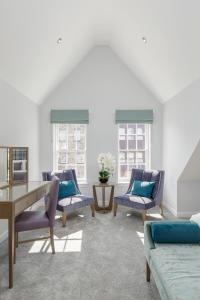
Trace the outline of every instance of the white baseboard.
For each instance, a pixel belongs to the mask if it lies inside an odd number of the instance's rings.
[[[177,212],[177,216],[181,218],[189,218],[194,214],[199,213],[199,211],[194,212],[196,211],[187,211],[189,212],[186,211],[184,212]]]
[[[177,213],[176,209],[175,209],[168,204],[169,203],[164,202],[163,205],[164,209],[165,208],[175,216],[177,217]]]
[[[175,217],[180,218],[189,218],[194,214],[198,213],[200,211],[178,211],[172,207],[167,203],[164,203],[163,206],[172,213]]]

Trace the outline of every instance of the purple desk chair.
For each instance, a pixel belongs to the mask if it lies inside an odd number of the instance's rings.
[[[53,230],[55,223],[55,218],[57,201],[58,197],[59,181],[57,180],[53,180],[51,185],[49,194],[45,197],[48,199],[48,205],[46,206],[47,210],[43,212],[39,211],[24,211],[23,213],[16,217],[15,224],[15,259],[14,259],[16,262],[16,246],[17,248],[19,243],[30,242],[43,239],[48,239],[50,238],[51,243],[52,253],[55,254],[54,239],[54,234]],[[28,240],[18,241],[18,233],[20,232],[38,229],[42,229],[40,228],[50,228],[50,236],[39,238],[32,239]]]
[[[118,205],[121,205],[133,208],[133,209],[140,210],[142,213],[143,222],[144,222],[146,218],[146,214],[147,210],[156,206],[159,206],[161,211],[161,216],[163,213],[162,202],[163,198],[164,176],[165,171],[159,170],[147,171],[140,169],[133,168],[132,171],[130,182],[128,190],[126,194],[114,197],[114,216],[116,216],[117,210]],[[155,182],[155,185],[152,194],[151,198],[142,197],[134,195],[131,194],[131,190],[133,183],[134,180],[145,181],[150,181]]]

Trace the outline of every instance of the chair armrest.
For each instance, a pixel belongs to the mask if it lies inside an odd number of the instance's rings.
[[[160,171],[160,178],[156,193],[153,199],[156,204],[159,205],[161,202],[162,204],[163,197],[164,181],[164,177],[165,173],[164,171]]]
[[[155,245],[153,239],[152,241],[151,228],[151,223],[153,222],[149,221],[146,221],[144,225],[144,250],[147,261],[149,262],[150,252],[150,250],[155,249]]]
[[[145,246],[146,246],[150,249],[154,249],[155,247],[154,241],[153,241],[151,233],[151,223],[153,222],[149,221],[146,221],[144,225],[144,242]]]

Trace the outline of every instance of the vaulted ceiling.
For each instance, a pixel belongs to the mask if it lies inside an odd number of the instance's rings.
[[[83,58],[93,46],[100,44],[109,45],[129,67],[134,73],[155,95],[162,102],[168,100],[195,80],[200,77],[200,42],[199,37],[200,19],[199,15],[200,9],[200,0],[194,0],[57,0],[0,0],[0,77],[35,102],[40,103],[56,86]],[[62,37],[62,43],[57,43],[58,37]],[[147,42],[142,41],[142,37],[146,38]]]

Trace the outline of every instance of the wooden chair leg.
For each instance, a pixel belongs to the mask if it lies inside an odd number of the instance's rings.
[[[114,202],[113,215],[115,217],[117,213],[118,204]]]
[[[52,254],[55,254],[54,237],[54,231],[52,227],[50,227],[50,241],[52,250]]]
[[[67,216],[66,212],[62,212],[62,222],[64,228],[66,226]]]
[[[92,213],[92,217],[95,217],[95,205],[93,204],[90,205]]]
[[[163,216],[163,205],[161,204],[159,205],[160,211],[160,215]]]
[[[146,211],[145,209],[142,213],[142,217],[143,223],[143,225],[146,219]]]
[[[146,260],[146,281],[149,282],[150,282],[150,273],[151,273],[148,262]]]

